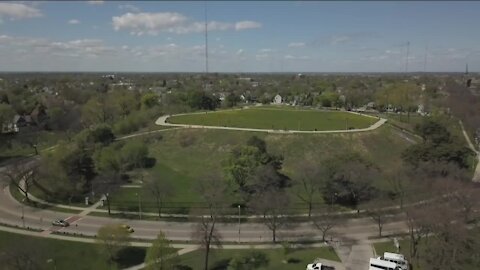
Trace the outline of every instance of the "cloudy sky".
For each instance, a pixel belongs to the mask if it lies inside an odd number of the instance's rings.
[[[426,71],[464,71],[468,61],[470,71],[480,71],[480,38],[478,27],[480,23],[480,2],[311,2],[307,1],[257,2],[250,1],[238,2],[207,2],[209,70],[216,72],[396,72],[405,70],[407,42],[410,42],[408,71],[423,71],[426,57]],[[205,71],[205,2],[166,2],[88,1],[56,2],[0,1],[0,71],[145,71],[160,72],[177,71],[200,72]]]

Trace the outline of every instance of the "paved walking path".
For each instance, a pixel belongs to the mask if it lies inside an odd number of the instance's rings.
[[[269,133],[292,134],[300,133],[305,134],[319,134],[342,133],[350,133],[370,131],[374,130],[386,123],[387,119],[376,117],[369,115],[362,114],[354,112],[347,112],[350,113],[360,115],[367,117],[374,118],[379,120],[369,127],[361,129],[335,130],[314,131],[294,130],[281,130],[267,129],[245,128],[234,127],[212,126],[197,125],[177,124],[167,123],[167,118],[174,116],[186,115],[197,114],[205,114],[205,112],[201,112],[197,113],[193,113],[170,115],[165,115],[158,118],[155,123],[155,125],[187,128],[210,129],[231,130],[244,131],[265,132]],[[241,110],[239,109],[233,109],[236,110]]]
[[[460,125],[462,129],[462,132],[466,140],[469,147],[477,156],[477,163],[472,180],[474,182],[480,182],[480,151],[477,150],[471,141],[466,131],[462,122],[463,121],[459,121]]]

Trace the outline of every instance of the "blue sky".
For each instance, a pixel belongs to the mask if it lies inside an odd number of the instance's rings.
[[[396,72],[405,70],[407,42],[410,42],[408,71],[424,71],[426,55],[426,71],[463,71],[468,61],[470,71],[480,71],[480,37],[478,33],[480,2],[378,2],[353,2],[267,1],[263,2],[245,1],[207,2],[208,25],[209,71],[224,72]],[[42,2],[14,1],[16,2],[0,2],[0,71],[157,71],[161,72],[176,71],[202,72],[205,68],[204,13],[205,1],[155,2],[102,1]]]

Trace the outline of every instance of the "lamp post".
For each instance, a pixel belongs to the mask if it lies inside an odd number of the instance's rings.
[[[241,225],[240,221],[241,207],[241,206],[239,203],[238,208],[238,241],[240,244],[240,223]]]
[[[332,193],[331,200],[331,205],[330,208],[332,212],[333,210],[334,198],[336,198],[338,194],[339,193],[334,193],[333,195]]]
[[[47,260],[47,262],[48,264],[53,263],[54,270],[58,269],[57,268],[56,265],[56,261],[53,259],[51,258]]]
[[[25,199],[26,198],[22,199],[22,205],[21,203],[22,207],[22,214],[21,218],[22,220],[23,228],[25,228],[25,224],[24,211],[24,203]]]
[[[138,204],[139,214],[139,218],[142,219],[142,216],[141,203],[140,193],[134,193],[137,195],[138,199]]]
[[[109,216],[111,214],[110,205],[109,197],[109,193],[107,193],[106,192],[105,197],[107,204],[108,212]]]

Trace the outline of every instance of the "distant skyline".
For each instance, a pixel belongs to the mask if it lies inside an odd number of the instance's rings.
[[[408,72],[423,72],[426,65],[426,72],[464,72],[466,63],[470,72],[480,72],[480,37],[478,33],[480,2],[391,2],[313,2],[309,1],[221,2],[206,2],[208,27],[209,72],[405,72],[407,41],[409,44]],[[205,68],[205,5],[204,1],[182,2],[72,1],[50,2],[0,1],[0,71],[80,72],[203,72]]]

